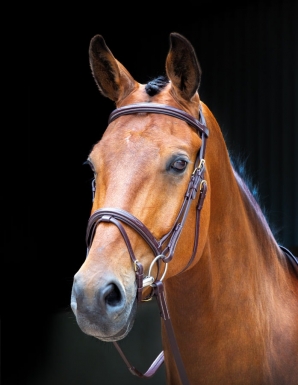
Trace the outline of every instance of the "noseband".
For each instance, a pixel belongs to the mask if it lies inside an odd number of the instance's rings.
[[[104,222],[112,223],[117,226],[125,242],[135,269],[137,289],[137,301],[141,302],[143,288],[150,285],[153,289],[149,299],[155,294],[159,305],[161,317],[164,319],[176,362],[177,367],[183,384],[188,384],[188,382],[178,348],[176,343],[165,300],[162,281],[164,274],[159,279],[159,273],[160,261],[163,261],[166,265],[172,260],[176,246],[188,214],[191,203],[196,197],[199,190],[198,202],[196,209],[196,219],[194,243],[191,257],[185,267],[181,270],[179,274],[186,270],[192,263],[196,254],[198,243],[200,215],[207,189],[207,184],[204,179],[205,167],[205,162],[204,158],[206,145],[206,139],[210,135],[200,106],[199,120],[182,110],[166,105],[154,103],[138,103],[115,109],[110,115],[108,122],[109,124],[121,116],[139,113],[155,113],[168,115],[180,119],[184,121],[196,129],[202,140],[201,146],[196,158],[194,169],[187,188],[181,208],[171,230],[157,241],[148,228],[137,218],[130,213],[118,208],[104,208],[97,210],[90,216],[87,227],[86,240],[88,253],[92,243],[96,229],[99,223]],[[126,231],[122,223],[124,223],[136,231],[145,241],[150,247],[154,255],[153,263],[157,261],[158,267],[158,272],[155,278],[150,275],[151,269],[150,267],[148,276],[144,277],[143,265],[136,258]],[[114,342],[116,347],[132,373],[140,377],[151,377],[163,361],[163,351],[157,358],[146,373],[142,374],[129,364],[118,345]]]

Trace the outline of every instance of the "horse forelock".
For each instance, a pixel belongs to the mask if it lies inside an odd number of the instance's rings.
[[[148,82],[145,88],[146,91],[149,96],[154,96],[158,94],[169,82],[169,79],[165,76],[161,75],[163,76],[159,76],[152,80]]]

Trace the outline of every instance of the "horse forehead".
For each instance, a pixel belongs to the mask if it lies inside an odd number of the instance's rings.
[[[120,117],[109,126],[98,145],[101,152],[124,153],[131,154],[137,150],[144,154],[148,154],[165,153],[181,149],[187,151],[196,151],[200,144],[200,139],[196,132],[185,122],[177,118],[159,114],[138,113],[132,115]],[[94,149],[96,152],[96,145]]]

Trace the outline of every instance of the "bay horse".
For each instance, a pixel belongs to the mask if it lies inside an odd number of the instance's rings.
[[[201,77],[201,69],[193,46],[185,37],[173,31],[170,35],[170,45],[165,64],[166,74],[143,84],[138,83],[124,66],[115,58],[101,35],[94,36],[90,41],[89,55],[92,74],[101,94],[113,101],[116,107],[109,117],[108,125],[101,139],[94,146],[87,160],[94,173],[93,194],[93,205],[87,228],[87,257],[74,278],[70,305],[83,332],[100,340],[114,343],[132,373],[140,377],[150,377],[164,361],[167,384],[298,385],[298,299],[297,258],[277,242],[256,200],[244,180],[235,169],[218,123],[206,104],[201,101],[198,93]],[[139,302],[157,299],[162,324],[161,335],[163,350],[145,374],[141,373],[129,363],[117,342],[127,336],[133,326]]]

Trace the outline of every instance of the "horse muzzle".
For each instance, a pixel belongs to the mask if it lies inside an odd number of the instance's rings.
[[[135,282],[126,288],[123,285],[115,276],[106,275],[104,279],[96,281],[96,284],[91,285],[89,281],[79,271],[74,278],[71,297],[71,308],[76,317],[77,323],[83,332],[104,341],[116,341],[124,338],[129,332],[133,325],[137,308],[136,291],[136,287]]]

